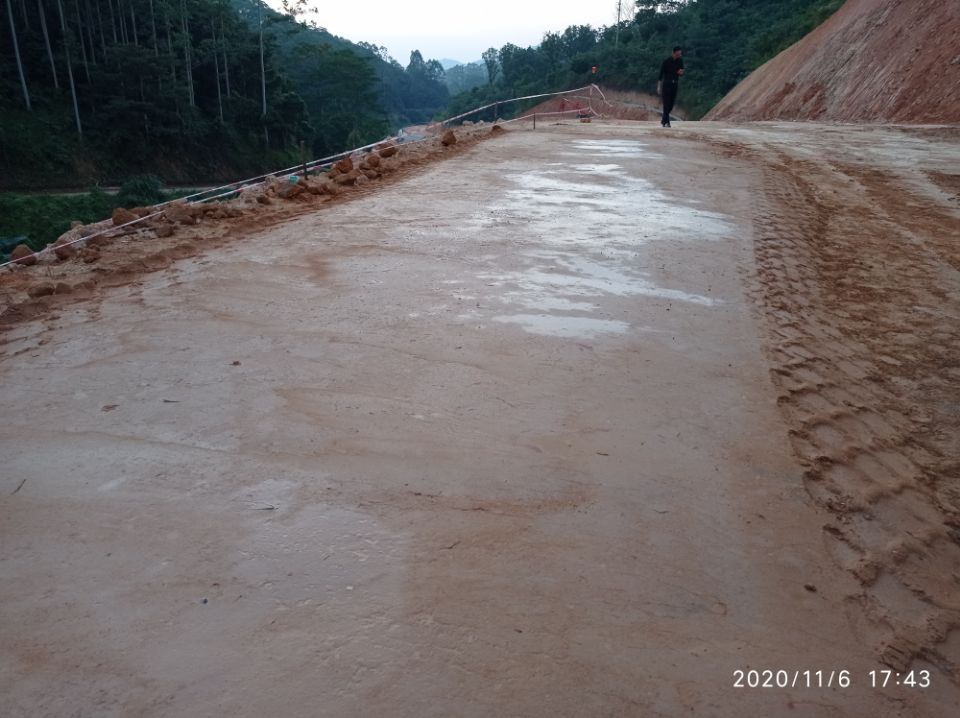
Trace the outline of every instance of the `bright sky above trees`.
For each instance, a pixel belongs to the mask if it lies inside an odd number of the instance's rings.
[[[466,62],[479,60],[482,52],[489,47],[500,47],[507,43],[523,46],[538,45],[545,31],[561,31],[571,25],[589,24],[595,27],[616,24],[617,0],[462,0],[458,3],[447,0],[414,0],[386,3],[358,0],[308,0],[308,5],[320,11],[306,17],[334,34],[355,42],[360,41],[386,46],[390,55],[403,65],[407,64],[411,50],[419,49],[426,60],[448,58]],[[622,0],[624,18],[632,17],[635,7],[632,0]],[[280,8],[281,0],[266,0],[272,7]]]

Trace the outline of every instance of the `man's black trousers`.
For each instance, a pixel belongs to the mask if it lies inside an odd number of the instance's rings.
[[[669,82],[664,82],[662,86],[662,99],[663,107],[662,124],[670,124],[670,114],[674,106],[677,93],[677,85]]]

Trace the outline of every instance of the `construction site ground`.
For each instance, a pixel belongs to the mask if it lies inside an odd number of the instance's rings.
[[[157,254],[141,236],[138,260],[110,271],[125,246],[100,248],[96,259],[17,269],[1,287],[10,307],[0,339],[0,606],[0,687],[4,715],[149,716],[948,716],[960,700],[960,129],[944,127],[683,123],[663,131],[654,122],[594,121],[515,126],[331,201],[265,204],[261,221],[224,218],[221,228]],[[85,271],[93,277],[52,293],[26,293],[37,281],[71,283]],[[885,670],[914,673],[916,685],[879,684]]]

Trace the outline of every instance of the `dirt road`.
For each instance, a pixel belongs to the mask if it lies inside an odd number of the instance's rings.
[[[956,130],[688,124],[668,134],[641,123],[592,123],[512,131],[395,184],[190,259],[51,316],[9,328],[1,348],[0,685],[6,715],[375,716],[947,716],[960,698],[957,440],[960,331]],[[787,688],[735,687],[738,671],[786,670]],[[871,686],[870,670],[914,672],[916,686]]]

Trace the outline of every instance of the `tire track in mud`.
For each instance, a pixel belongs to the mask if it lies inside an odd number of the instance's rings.
[[[823,528],[830,555],[858,579],[862,591],[848,598],[846,609],[863,640],[877,651],[880,662],[902,671],[919,657],[936,665],[956,683],[960,683],[960,375],[960,275],[955,271],[960,247],[944,256],[951,218],[945,213],[939,226],[928,218],[916,229],[906,205],[880,201],[864,180],[825,164],[713,142],[726,154],[747,155],[763,168],[754,231],[755,273],[747,284],[765,326],[773,381],[779,392],[778,403],[789,425],[792,444],[805,469],[804,480],[810,496],[836,519]]]

